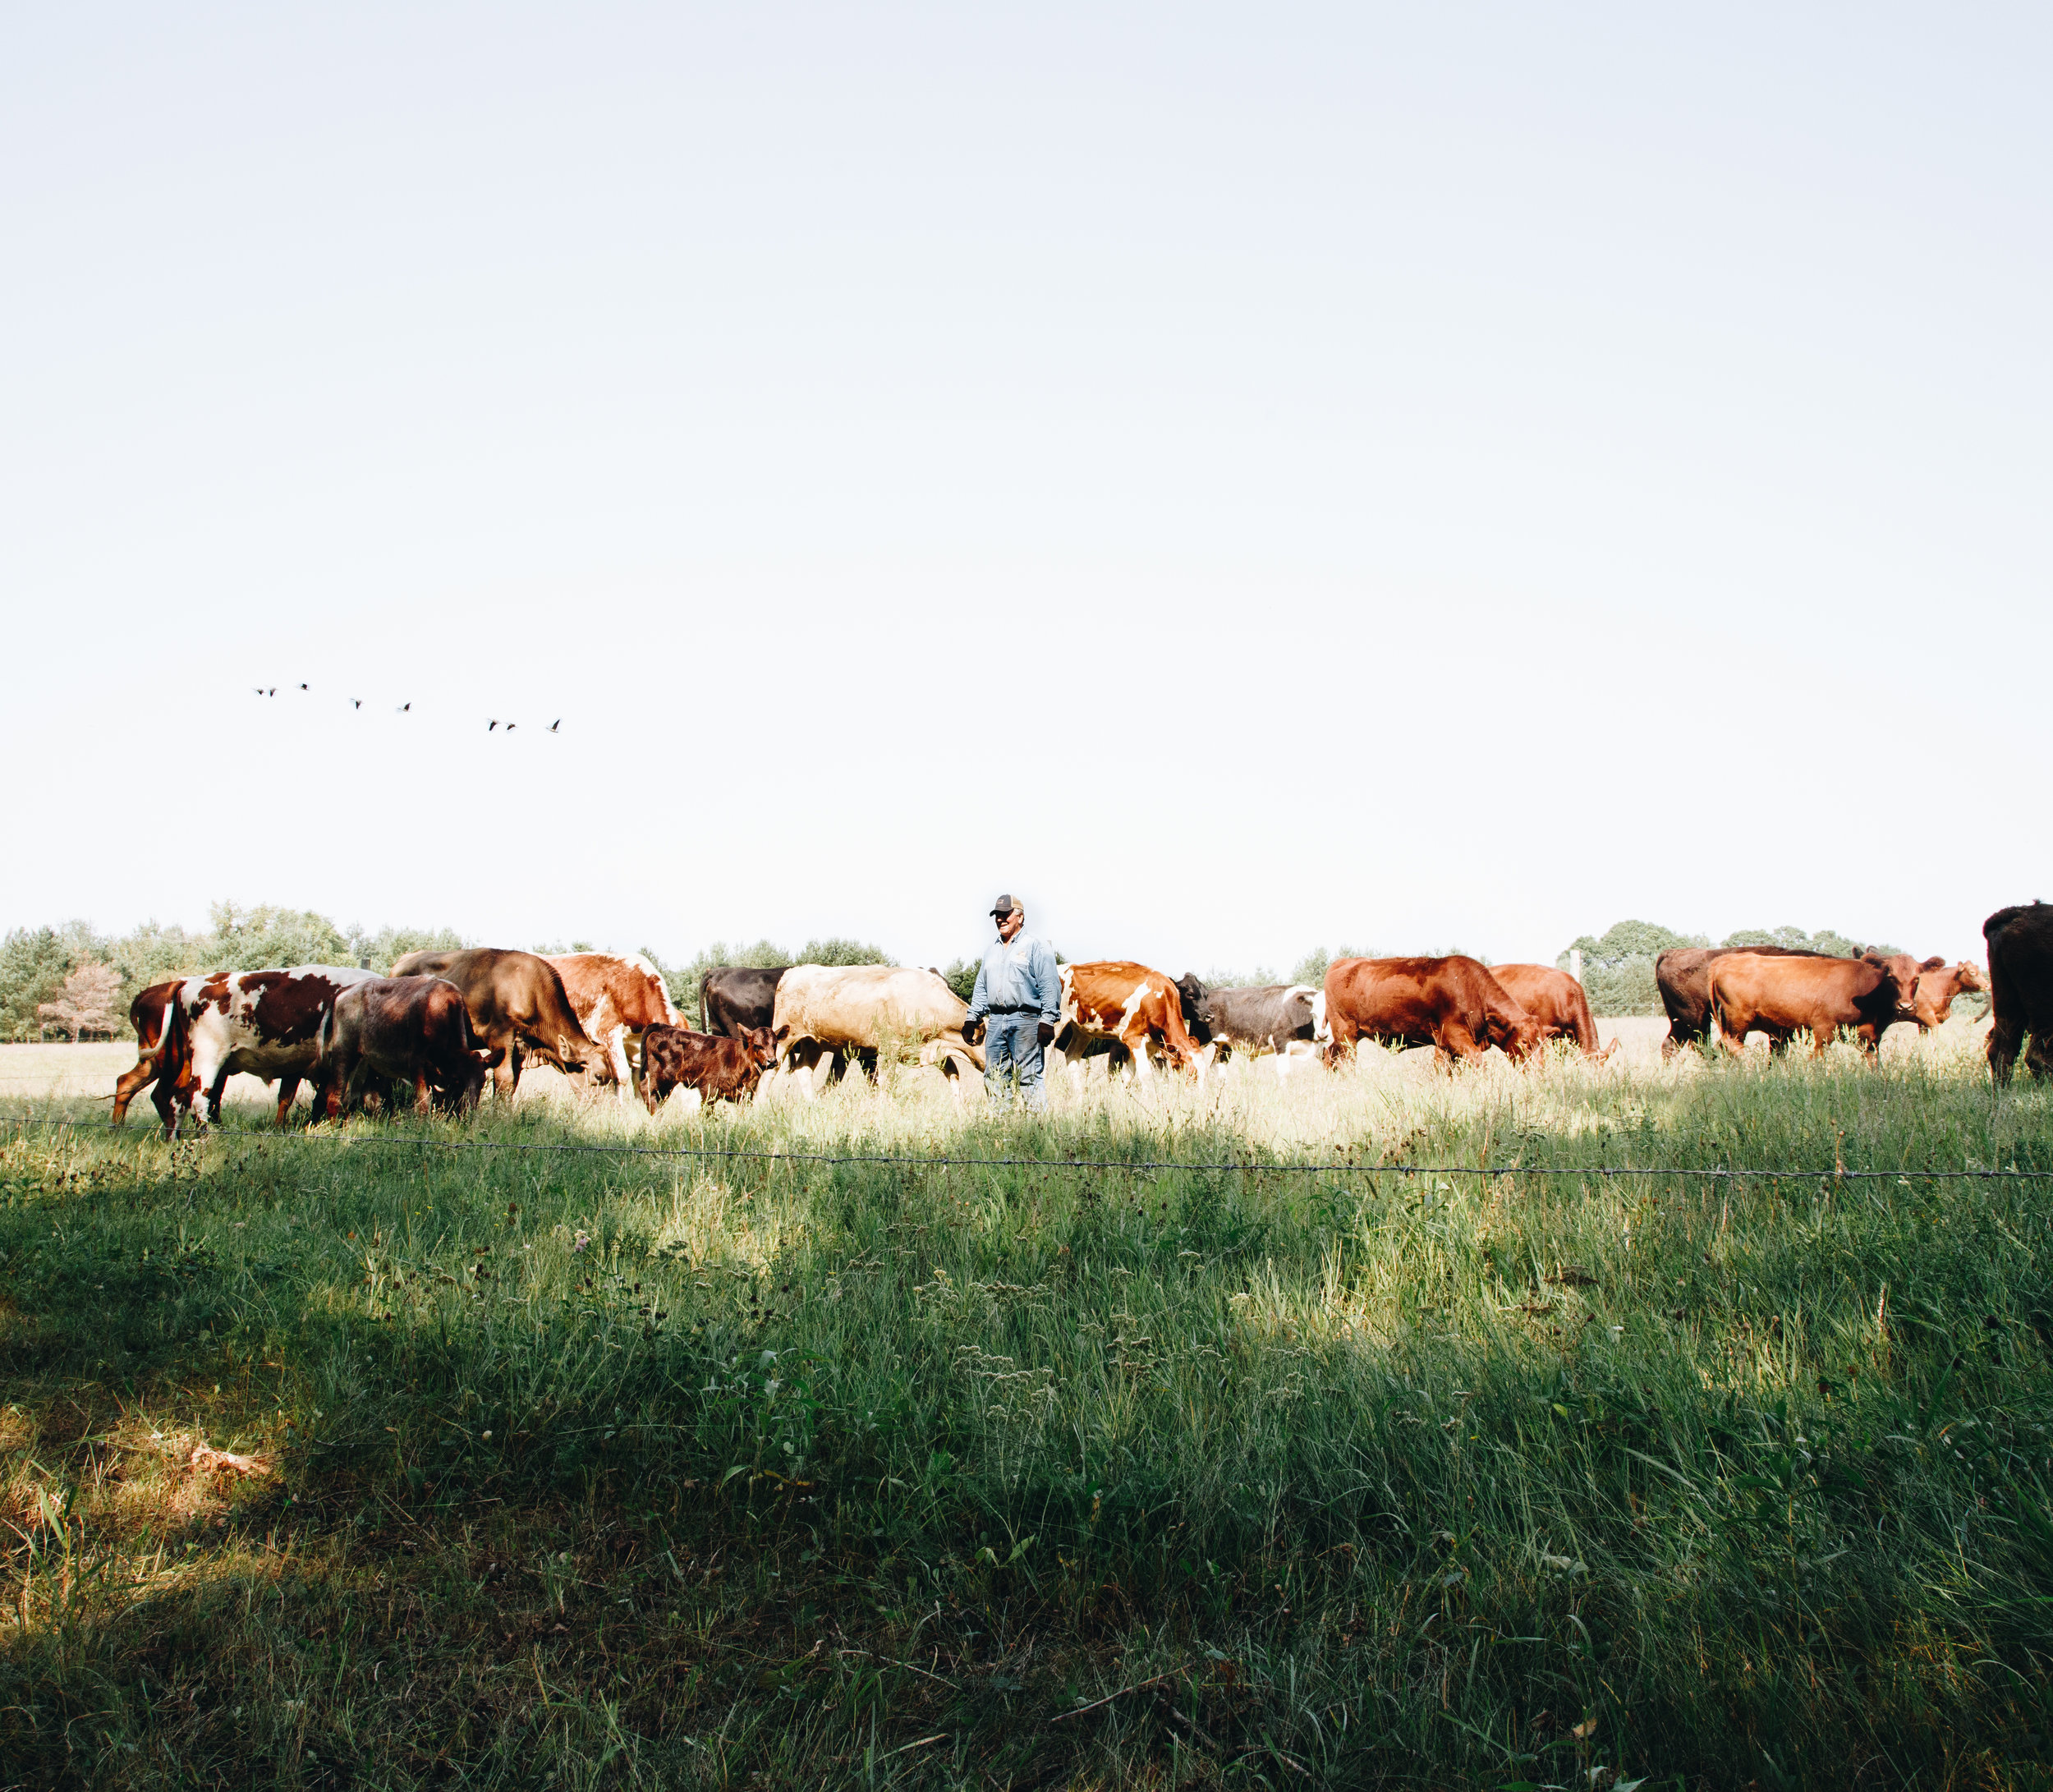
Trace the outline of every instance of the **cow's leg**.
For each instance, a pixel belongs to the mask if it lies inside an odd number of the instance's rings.
[[[2035,1027],[2031,1034],[2031,1042],[2024,1055],[2024,1060],[2028,1071],[2036,1078],[2053,1078],[2053,1044],[2050,1044],[2046,1032]]]
[[[1144,1087],[1152,1073],[1149,1050],[1150,1038],[1144,1030],[1137,1039],[1123,1037],[1121,1042],[1128,1054],[1137,1087]]]
[[[413,1078],[416,1088],[416,1100],[415,1111],[418,1118],[428,1118],[432,1111],[429,1081],[425,1067],[416,1064]]]
[[[507,1045],[503,1056],[494,1068],[494,1093],[497,1098],[510,1101],[517,1093],[519,1079],[521,1055],[520,1042],[517,1037]]]
[[[623,1024],[611,1029],[608,1043],[608,1055],[614,1073],[617,1086],[616,1101],[623,1106],[632,1099],[635,1084],[635,1074],[628,1049],[628,1028]]]
[[[297,1094],[301,1079],[297,1073],[287,1073],[281,1076],[276,1114],[276,1123],[282,1130],[286,1124],[290,1110]]]
[[[1999,1017],[1991,1027],[1985,1049],[1995,1082],[1999,1086],[2009,1083],[2023,1036],[2023,1027],[2014,1018]]]
[[[136,1094],[158,1078],[158,1059],[155,1056],[140,1060],[117,1079],[110,1123],[112,1126],[119,1127],[124,1124],[128,1107]]]

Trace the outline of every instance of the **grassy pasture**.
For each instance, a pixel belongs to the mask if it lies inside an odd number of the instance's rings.
[[[0,1786],[1562,1785],[2045,1786],[2053,1730],[2052,1181],[1932,1181],[1927,1170],[2053,1167],[2053,1093],[2027,1085],[1994,1097],[1971,1029],[1957,1025],[1867,1069],[1838,1047],[1826,1062],[1487,1065],[1447,1077],[1377,1052],[1332,1078],[1238,1066],[1207,1088],[1062,1087],[1045,1121],[991,1121],[923,1073],[711,1117],[545,1097],[467,1123],[282,1137],[234,1128],[170,1146],[77,1095],[4,1104],[30,1120],[0,1137]],[[779,1153],[701,1159],[506,1148],[597,1145]],[[1005,1165],[818,1162],[804,1154],[1026,1158]],[[200,1442],[259,1459],[250,1476],[191,1467]],[[1780,1179],[1706,1182],[1678,1172],[1742,1165],[1804,1169]],[[1399,1174],[1391,1165],[1517,1166],[1490,1177]]]

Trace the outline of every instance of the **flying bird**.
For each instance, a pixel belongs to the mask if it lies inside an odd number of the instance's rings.
[[[411,701],[397,707],[396,713],[408,713],[411,709]]]
[[[548,731],[553,733],[557,732],[560,727],[560,718],[551,724]]]
[[[307,691],[310,686],[305,682],[301,682],[297,687],[302,691]]]
[[[362,699],[352,699],[353,708],[361,711],[362,705]]]
[[[275,687],[253,687],[255,694],[272,696],[275,696]]]
[[[496,729],[499,724],[497,719],[490,719],[488,722],[488,732]]]
[[[509,733],[517,724],[509,721],[506,725]]]

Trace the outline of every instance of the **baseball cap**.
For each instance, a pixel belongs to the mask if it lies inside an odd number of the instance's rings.
[[[992,915],[1002,917],[1017,910],[1023,912],[1023,904],[1011,894],[1000,894],[993,903],[990,911]]]

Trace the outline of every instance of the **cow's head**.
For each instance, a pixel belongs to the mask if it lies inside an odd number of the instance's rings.
[[[479,1104],[486,1082],[489,1064],[496,1055],[475,1048],[462,1051],[456,1060],[449,1085],[443,1091],[444,1100],[451,1110],[459,1114],[471,1113]]]
[[[1962,960],[1951,967],[1957,992],[1976,993],[1986,993],[1990,987],[1986,976],[1980,966],[1973,961]]]
[[[1496,1045],[1514,1062],[1523,1062],[1540,1049],[1545,1036],[1541,1022],[1523,1009],[1513,1009],[1490,1014],[1486,1027],[1489,1043]]]
[[[743,1029],[739,1039],[751,1063],[759,1069],[767,1068],[774,1064],[778,1051],[778,1041],[768,1026]]]
[[[1865,996],[1856,996],[1853,1004],[1868,1023],[1883,1029],[1897,1019],[1915,1018],[1913,1002],[1918,976],[1915,961],[1909,960],[1906,953],[1886,959],[1869,956],[1863,960],[1877,972],[1878,984]]]
[[[1210,1042],[1214,1019],[1206,987],[1194,973],[1187,972],[1175,982],[1186,1031],[1200,1044]]]

